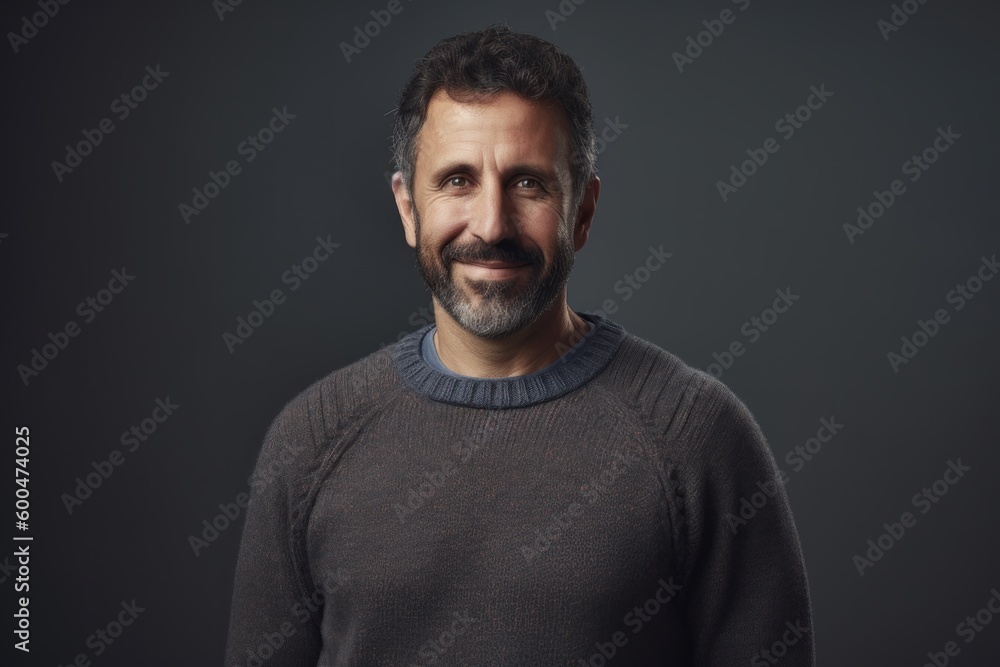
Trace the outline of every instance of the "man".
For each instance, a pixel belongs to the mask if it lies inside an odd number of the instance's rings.
[[[397,164],[392,186],[407,240],[433,296],[435,322],[316,382],[284,408],[270,427],[260,454],[237,567],[226,665],[339,665],[665,665],[814,665],[811,611],[803,560],[788,502],[767,443],[748,409],[722,383],[602,316],[573,311],[567,306],[566,283],[576,252],[585,246],[600,192],[591,106],[581,72],[565,53],[543,40],[494,27],[444,40],[426,54],[402,94],[393,132]]]

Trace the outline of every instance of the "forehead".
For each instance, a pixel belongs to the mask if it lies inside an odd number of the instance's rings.
[[[417,136],[417,160],[430,163],[457,158],[468,160],[486,156],[498,160],[532,157],[556,162],[568,155],[570,143],[568,117],[561,104],[555,100],[529,100],[510,92],[504,92],[492,97],[473,99],[460,95],[454,97],[442,88],[435,92],[428,104],[424,123]]]

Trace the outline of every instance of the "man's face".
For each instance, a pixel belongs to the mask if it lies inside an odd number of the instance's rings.
[[[572,205],[569,129],[564,110],[553,101],[529,101],[510,93],[477,102],[458,102],[440,89],[428,104],[425,122],[417,137],[411,225],[403,214],[408,243],[415,248],[420,272],[441,307],[467,331],[485,338],[505,338],[533,322],[562,296],[578,250],[586,240],[590,217],[578,224]],[[393,186],[400,201],[400,185]]]

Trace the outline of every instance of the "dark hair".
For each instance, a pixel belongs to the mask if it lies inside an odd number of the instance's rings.
[[[465,33],[441,40],[422,58],[417,61],[413,75],[402,91],[393,126],[393,151],[396,168],[402,171],[407,189],[412,193],[416,155],[416,137],[425,120],[427,106],[432,96],[441,88],[456,96],[470,95],[472,99],[488,98],[504,92],[513,92],[528,100],[550,99],[561,103],[569,119],[571,146],[570,168],[573,172],[573,208],[578,206],[586,186],[596,173],[596,141],[592,109],[587,88],[579,67],[564,51],[547,41],[527,34],[514,33],[504,24],[493,24],[480,31]]]

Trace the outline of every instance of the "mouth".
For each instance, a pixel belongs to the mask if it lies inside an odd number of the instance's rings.
[[[524,269],[530,267],[530,263],[525,263],[490,261],[466,261],[456,260],[456,263],[464,267],[464,271],[470,278],[495,280],[500,279],[505,279],[517,276]]]

